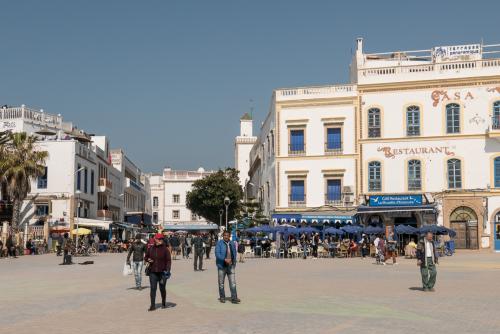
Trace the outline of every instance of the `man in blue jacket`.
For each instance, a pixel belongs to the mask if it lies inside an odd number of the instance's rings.
[[[223,239],[218,241],[215,249],[216,263],[218,270],[219,299],[220,303],[225,303],[225,288],[224,290],[225,277],[227,274],[231,293],[231,301],[233,304],[237,304],[241,302],[237,296],[235,274],[235,269],[237,256],[235,244],[230,239],[230,231],[224,231],[223,235]]]

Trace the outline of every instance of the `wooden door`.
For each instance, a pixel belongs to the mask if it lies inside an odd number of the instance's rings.
[[[455,244],[455,248],[458,249],[463,249],[467,248],[467,235],[466,222],[465,222],[453,221],[455,222],[450,222],[450,225],[451,229],[455,230],[456,234],[456,237],[454,238]]]

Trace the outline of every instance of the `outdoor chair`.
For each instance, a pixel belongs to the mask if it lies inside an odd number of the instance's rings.
[[[245,250],[244,255],[246,259],[247,255],[255,256],[254,255],[254,253],[251,247],[252,246],[245,246]]]
[[[339,252],[339,256],[342,257],[343,257],[347,258],[348,256],[348,246],[347,246],[343,244],[341,244]]]
[[[299,251],[298,246],[292,246],[290,251],[289,253],[291,257],[298,257]]]
[[[325,246],[318,246],[318,257],[323,258],[329,257],[328,256],[328,251],[323,247]]]
[[[376,253],[376,249],[374,245],[372,243],[370,246],[370,257],[375,257]]]

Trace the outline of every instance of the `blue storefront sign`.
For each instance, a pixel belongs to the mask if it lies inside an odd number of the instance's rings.
[[[370,196],[369,201],[369,205],[373,207],[394,206],[420,206],[423,204],[423,200],[422,195],[378,195],[374,196]]]

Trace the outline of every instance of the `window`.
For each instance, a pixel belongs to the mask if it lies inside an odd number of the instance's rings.
[[[500,157],[496,157],[494,160],[494,187],[496,188],[500,188]]]
[[[380,109],[376,108],[370,108],[368,111],[368,137],[371,138],[377,138],[381,136],[381,124]]]
[[[271,154],[274,155],[274,134],[275,133],[271,132]]]
[[[158,212],[153,212],[153,223],[158,223]]]
[[[81,190],[81,166],[79,163],[77,166],[77,190]]]
[[[191,220],[193,221],[197,221],[198,219],[197,215],[193,213],[191,213]]]
[[[419,160],[411,160],[409,161],[408,162],[408,190],[411,191],[421,190],[421,161]]]
[[[419,136],[420,134],[420,110],[418,106],[409,106],[406,111],[406,118],[407,136]]]
[[[462,180],[461,173],[462,175],[461,166],[461,161],[457,159],[451,159],[447,161],[448,186],[449,189],[458,189],[462,188]]]
[[[94,170],[91,170],[90,188],[90,190],[92,195],[93,195],[95,191],[95,174]]]
[[[180,195],[178,194],[174,194],[173,197],[173,203],[180,203]]]
[[[175,219],[179,219],[180,217],[180,211],[178,210],[173,210],[172,213],[172,218]]]
[[[88,170],[86,167],[84,170],[84,192],[87,193],[88,189]]]
[[[158,198],[159,197],[154,196],[156,197],[153,197],[153,207],[158,207],[158,201],[159,203]]]
[[[336,203],[341,202],[341,180],[339,179],[328,179],[327,182],[327,190],[326,199],[325,203]]]
[[[368,190],[371,191],[381,191],[381,163],[377,161],[373,161],[368,164]]]
[[[40,189],[45,189],[47,188],[48,174],[48,167],[44,167],[44,173],[43,175],[38,177],[37,180],[37,188]]]
[[[305,204],[305,184],[304,180],[291,180],[290,183],[290,203],[301,204]]]
[[[500,128],[500,101],[497,101],[493,103],[493,107],[492,124],[492,129],[499,130]]]
[[[460,107],[459,105],[455,103],[451,103],[451,104],[446,105],[446,131],[448,134],[459,133],[460,131]]]
[[[39,217],[45,216],[49,215],[49,205],[47,204],[37,204],[35,208],[35,215]]]
[[[330,127],[332,128],[327,128],[327,138],[325,147],[327,152],[338,152],[338,153],[342,151],[341,128],[339,127]]]
[[[289,153],[292,154],[304,154],[305,152],[304,131],[304,129],[293,129],[291,130],[290,131],[290,138]]]

